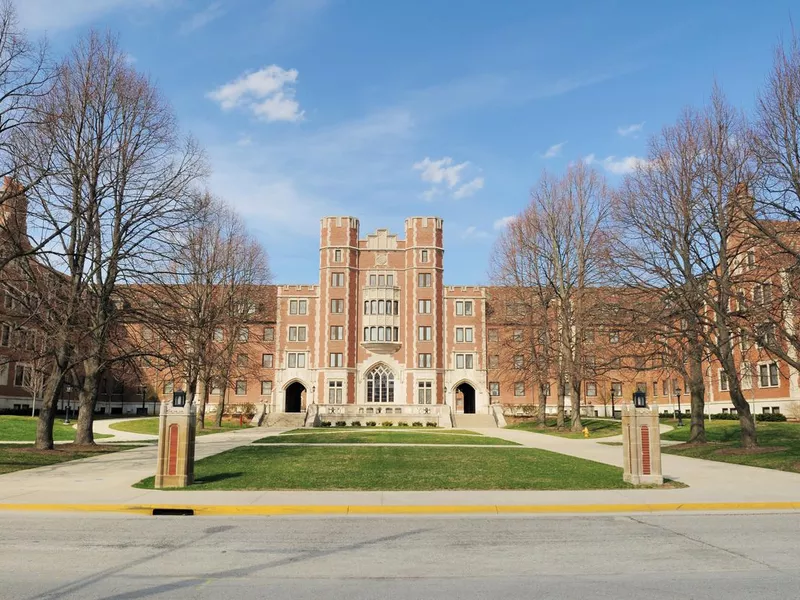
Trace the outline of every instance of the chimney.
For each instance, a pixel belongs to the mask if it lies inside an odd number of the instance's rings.
[[[27,217],[28,201],[23,186],[13,178],[5,176],[3,186],[0,190],[0,236],[9,239],[18,245],[27,245]]]

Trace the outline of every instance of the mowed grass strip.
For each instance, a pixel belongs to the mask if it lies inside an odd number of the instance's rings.
[[[0,442],[7,441],[35,441],[38,417],[33,417],[5,415],[0,416]],[[53,432],[53,437],[54,441],[72,441],[75,437],[74,420],[71,424],[66,425],[57,417],[54,423]],[[94,434],[96,439],[111,437],[103,434]]]
[[[81,447],[76,448],[69,444],[58,445],[54,450],[36,450],[33,446],[21,445],[6,445],[0,444],[0,474],[52,465],[68,461],[91,457],[110,452],[115,452],[131,448],[131,446],[114,445],[116,446],[102,445],[92,449]]]
[[[391,490],[414,491],[449,490],[565,490],[626,489],[632,487],[622,481],[622,469],[612,466],[536,449],[469,448],[391,447],[332,447],[251,445],[232,450],[198,461],[195,466],[196,483],[190,490],[358,490],[362,491]],[[153,477],[141,481],[136,487],[153,488]]]
[[[705,444],[679,446],[663,446],[661,452],[682,456],[800,473],[800,424],[781,422],[760,422],[756,424],[758,447],[751,450],[742,449],[740,442],[740,430],[738,422],[734,421],[706,421],[706,435],[709,443]],[[663,440],[688,441],[690,430],[687,419],[684,426],[662,434]]]
[[[573,432],[569,431],[570,423],[569,419],[566,420],[565,429],[561,431],[556,429],[556,418],[546,418],[546,428],[541,428],[535,419],[508,426],[507,429],[516,429],[574,439],[584,439],[583,432]],[[582,425],[588,428],[591,438],[600,438],[621,435],[621,423],[618,421],[598,419],[582,419]]]
[[[142,434],[147,434],[157,436],[158,434],[159,417],[143,417],[137,419],[111,424],[108,427],[114,430]],[[205,435],[223,432],[242,428],[237,421],[223,421],[223,426],[220,428],[214,427],[214,420],[206,420],[205,428],[196,430],[197,435]]]
[[[391,444],[450,444],[495,445],[520,445],[512,441],[478,435],[440,435],[433,433],[406,431],[393,431],[377,432],[369,431],[315,432],[306,430],[306,433],[297,433],[288,436],[284,435],[265,437],[254,443],[267,444],[296,443],[305,444],[364,444],[368,443]]]
[[[314,433],[327,434],[345,431],[366,432],[375,432],[384,433],[393,432],[434,434],[463,435],[479,436],[483,435],[475,431],[460,429],[450,429],[435,427],[399,427],[395,426],[387,427],[377,426],[373,427],[361,426],[344,426],[342,427],[328,427],[298,428],[283,432],[279,435],[288,435]]]

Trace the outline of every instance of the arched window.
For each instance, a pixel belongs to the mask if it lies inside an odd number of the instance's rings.
[[[392,341],[392,328],[390,327],[385,327],[385,340],[388,341]]]
[[[374,367],[366,376],[367,384],[367,402],[379,402],[383,403],[388,402],[394,402],[394,375],[386,365],[380,364]]]
[[[370,328],[370,341],[377,341],[376,326],[375,328],[374,326]]]
[[[369,314],[369,301],[367,300],[365,301],[364,302],[364,313],[365,315]]]
[[[376,300],[372,300],[371,303],[371,310],[370,314],[377,314],[377,302]]]
[[[383,300],[379,300],[378,303],[378,314],[380,315],[384,314],[384,302]]]

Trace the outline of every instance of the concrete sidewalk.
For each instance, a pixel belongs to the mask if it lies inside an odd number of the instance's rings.
[[[684,510],[800,510],[800,474],[666,455],[662,458],[666,476],[691,486],[683,489],[644,489],[577,491],[443,491],[417,492],[399,491],[377,492],[345,491],[318,492],[308,491],[163,491],[134,489],[131,485],[155,473],[156,447],[149,446],[83,460],[18,472],[0,476],[0,509],[79,510],[108,510],[149,513],[153,507],[190,507],[198,513],[217,514],[337,514],[515,512],[642,512]],[[618,466],[622,465],[622,447],[603,445],[594,440],[575,440],[517,430],[487,429],[479,432],[520,443],[527,447],[542,449]],[[262,437],[284,431],[256,428],[198,437],[196,453],[198,459],[244,445]],[[488,451],[497,450],[496,446],[484,446]]]

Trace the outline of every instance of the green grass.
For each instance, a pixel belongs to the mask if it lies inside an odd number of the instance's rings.
[[[38,417],[30,417],[5,415],[0,417],[0,442],[5,441],[28,441],[33,442],[36,437],[36,430],[38,421]],[[72,441],[75,437],[74,421],[69,425],[64,425],[62,421],[57,418],[54,423],[53,434],[54,441]],[[111,437],[103,434],[94,434],[96,439]]]
[[[286,431],[281,433],[281,435],[288,435],[302,433],[308,433],[312,431],[316,433],[328,433],[354,431],[381,432],[404,432],[446,434],[467,435],[473,435],[478,436],[483,435],[472,430],[426,427],[403,427],[395,426],[387,427],[377,426],[373,427],[359,426],[354,427],[348,426],[343,427],[316,427],[312,429],[306,428],[299,428]]]
[[[111,446],[103,445],[93,450],[73,450],[70,445],[59,445],[54,450],[44,451],[35,450],[32,446],[22,445],[6,445],[0,444],[0,474],[51,465],[63,462],[96,456],[103,453],[114,452],[131,448],[131,446]]]
[[[563,490],[626,489],[632,487],[622,481],[622,469],[612,466],[536,449],[393,447],[294,447],[261,445],[240,447],[199,461],[195,464],[196,483],[188,489],[197,490],[524,490]],[[135,485],[149,490],[153,485],[152,476]]]
[[[706,421],[706,435],[709,443],[704,445],[683,446],[663,446],[662,452],[676,455],[800,473],[800,424],[775,422],[756,423],[756,431],[759,448],[748,451],[742,449],[740,443],[740,431],[738,421]],[[689,426],[685,426],[663,434],[662,439],[687,442],[689,435]]]
[[[437,432],[433,433],[410,431],[338,431],[326,432],[305,430],[304,432],[290,435],[270,436],[261,439],[254,443],[270,444],[291,443],[314,444],[323,444],[346,443],[350,444],[373,443],[400,444],[463,444],[486,445],[519,445],[505,440],[479,435],[441,435]]]
[[[147,434],[157,436],[158,434],[159,417],[143,417],[137,419],[111,424],[109,428],[120,431],[142,434]],[[207,419],[205,428],[196,430],[197,435],[205,435],[227,431],[240,428],[238,422],[223,421],[222,427],[218,428],[214,426],[214,421]]]
[[[522,430],[574,439],[584,439],[583,432],[573,432],[569,431],[570,422],[568,418],[566,422],[566,429],[561,432],[556,429],[556,418],[546,418],[546,429],[539,428],[538,423],[534,420],[524,422],[509,426],[506,428]],[[621,435],[621,423],[617,421],[597,419],[582,419],[583,426],[588,428],[590,433],[590,438],[600,438]]]

